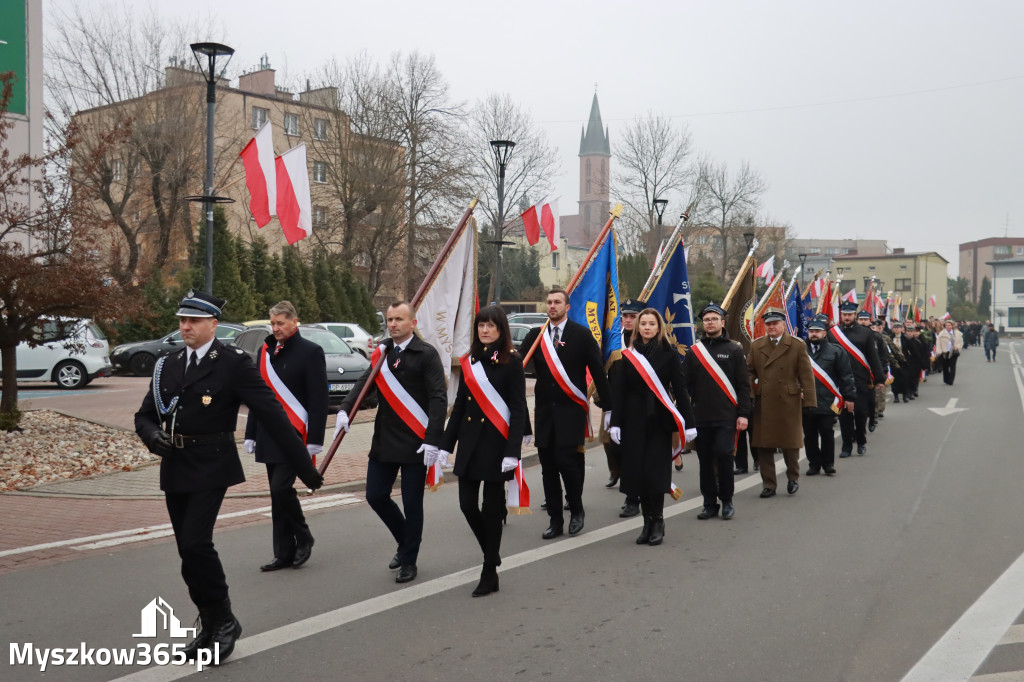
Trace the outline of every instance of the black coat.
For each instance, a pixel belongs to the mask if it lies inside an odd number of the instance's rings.
[[[672,467],[672,433],[678,430],[669,410],[664,407],[629,360],[624,358],[615,364],[611,379],[613,395],[623,397],[617,401],[611,417],[611,426],[621,428],[620,460],[621,492],[633,496],[657,495],[670,491]],[[683,372],[681,359],[675,348],[663,345],[646,357],[665,389],[673,399],[684,421],[684,428],[695,428],[694,416]]]
[[[813,343],[809,339],[806,344],[808,354],[831,378],[845,401],[854,401],[856,397],[856,387],[848,354],[839,346],[830,342],[825,338],[818,344],[818,353],[811,352]],[[831,391],[820,381],[816,377],[815,382],[816,386],[817,408],[805,408],[805,413],[836,415],[831,408],[835,398]]]
[[[874,333],[870,328],[854,323],[848,327],[841,327],[843,333],[866,358],[870,372],[854,357],[849,357],[857,388],[873,388],[874,384],[883,383],[886,379],[885,371],[880,362]],[[829,341],[838,345],[834,329],[829,331],[828,336]]]
[[[393,339],[387,339],[384,343],[392,373],[427,415],[428,419],[425,437],[421,439],[406,424],[384,397],[380,397],[369,457],[382,462],[404,464],[422,462],[422,455],[416,452],[422,444],[440,445],[447,408],[447,389],[441,361],[435,349],[414,334],[400,357],[397,368],[393,367],[394,363],[392,351],[394,344]],[[372,367],[363,374],[343,401],[340,409],[351,414],[355,400],[372,371]],[[378,389],[374,385],[367,394]]]
[[[737,394],[737,405],[735,406],[703,366],[692,351],[688,352],[683,362],[684,375],[686,379],[688,392],[692,400],[696,425],[720,422],[735,422],[738,417],[750,417],[751,405],[749,371],[742,347],[739,343],[730,340],[724,331],[719,337],[700,339],[708,352],[721,368],[732,384]]]
[[[523,437],[527,420],[527,409],[524,374],[521,355],[515,354],[504,366],[490,362],[489,352],[482,355],[486,377],[509,408],[509,432],[507,440],[486,416],[469,389],[463,377],[441,444],[441,450],[453,452],[458,442],[454,471],[458,477],[479,481],[495,481],[512,480],[514,472],[501,472],[501,462],[504,457],[520,458]]]
[[[319,345],[302,337],[297,329],[294,334],[286,340],[280,351],[274,353],[277,343],[273,335],[269,335],[265,342],[271,364],[278,376],[307,412],[307,444],[323,445],[328,407],[328,393],[324,351]],[[286,463],[288,459],[256,416],[248,418],[244,438],[256,440],[255,461],[263,463]],[[258,369],[263,356],[262,348],[257,363]]]
[[[535,439],[538,447],[578,448],[584,445],[589,410],[585,410],[565,393],[555,381],[544,357],[542,349],[538,348],[533,357],[533,364],[536,374],[535,391]],[[586,395],[587,388],[586,373],[589,368],[597,391],[596,405],[607,411],[612,409],[611,391],[603,365],[600,348],[587,328],[567,319],[565,329],[556,348],[556,352],[571,382]],[[543,328],[548,334],[547,327],[539,327],[531,330],[523,340],[520,349],[523,353],[531,347]]]
[[[245,478],[233,438],[240,404],[248,405],[250,418],[259,419],[298,472],[312,479],[316,475],[305,446],[294,430],[276,397],[263,380],[251,359],[242,349],[225,345],[215,339],[206,356],[185,381],[186,349],[167,355],[159,374],[155,374],[141,407],[135,415],[135,430],[145,443],[155,431],[162,429],[171,434],[171,418],[159,416],[153,396],[153,383],[158,382],[163,403],[168,406],[175,395],[180,397],[174,422],[174,434],[182,436],[199,436],[225,433],[225,438],[216,442],[177,449],[161,461],[160,486],[166,492],[191,492],[231,486],[243,482]]]

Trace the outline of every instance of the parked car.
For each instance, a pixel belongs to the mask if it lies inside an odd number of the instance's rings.
[[[42,320],[41,339],[46,341],[33,348],[26,341],[17,345],[17,378],[19,383],[29,381],[55,381],[60,389],[80,389],[97,377],[109,376],[113,372],[109,356],[109,345],[103,332],[95,323],[87,319],[61,318]]]
[[[309,323],[307,326],[324,329],[330,331],[346,342],[350,347],[368,359],[372,353],[377,344],[371,334],[359,325],[354,323],[334,322]]]
[[[548,320],[548,316],[544,313],[514,313],[508,316],[508,321],[511,323],[526,324],[532,326],[541,326]]]
[[[534,325],[518,323],[510,323],[510,332],[514,346],[518,349],[528,333],[533,328],[543,326],[539,324]],[[532,357],[530,361],[524,369],[525,374],[529,376],[534,376]],[[524,349],[523,352],[526,352],[530,349]]]
[[[330,331],[310,325],[300,325],[299,330],[303,337],[324,348],[326,363],[326,379],[328,386],[329,406],[338,407],[352,389],[359,378],[370,365],[369,360],[351,349],[348,344]],[[232,343],[247,352],[256,363],[262,344],[271,333],[271,327],[267,325],[247,328],[233,339]],[[362,407],[377,407],[377,397],[375,392],[373,397],[364,401]]]
[[[111,354],[111,361],[115,370],[119,372],[130,372],[137,376],[151,376],[157,359],[174,351],[184,348],[180,331],[176,330],[158,339],[124,344],[117,346]],[[238,324],[223,322],[219,322],[215,333],[218,339],[228,342],[246,327]]]

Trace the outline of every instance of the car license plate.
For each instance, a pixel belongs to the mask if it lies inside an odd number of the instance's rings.
[[[354,383],[330,383],[329,386],[329,392],[350,391],[354,387]]]

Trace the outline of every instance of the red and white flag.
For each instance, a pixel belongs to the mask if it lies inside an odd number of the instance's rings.
[[[268,120],[258,131],[240,153],[245,171],[246,185],[250,194],[249,208],[259,228],[265,226],[276,213],[276,204],[277,188],[271,124]]]
[[[288,243],[292,244],[312,234],[312,210],[305,144],[301,143],[275,159],[277,196],[276,200],[277,214]]]
[[[766,283],[770,283],[774,274],[774,264],[775,256],[773,256],[757,267],[756,276],[764,279]]]
[[[951,318],[950,312],[948,311],[938,319],[943,320],[947,320]]]
[[[841,296],[840,300],[846,302],[854,303],[854,304],[858,303],[858,296],[855,287]]]
[[[932,295],[930,296],[929,297],[929,302],[932,307],[936,307],[937,303],[936,295]]]
[[[540,232],[541,228],[537,208],[534,204],[521,214],[524,225],[524,229],[528,244],[531,246],[537,244],[540,238]]]
[[[525,478],[522,461],[520,461],[515,471],[515,475],[513,479],[506,482],[507,498],[507,506],[510,513],[518,515],[526,514],[530,514],[530,491]]]
[[[560,218],[558,209],[557,199],[543,205],[540,210],[541,216],[541,225],[548,239],[552,251],[557,250],[560,242]]]

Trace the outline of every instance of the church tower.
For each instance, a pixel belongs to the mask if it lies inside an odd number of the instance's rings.
[[[592,243],[607,220],[610,203],[610,161],[611,155],[608,131],[603,125],[599,108],[597,93],[593,98],[588,124],[581,132],[580,152],[580,173],[579,214],[585,243]]]

